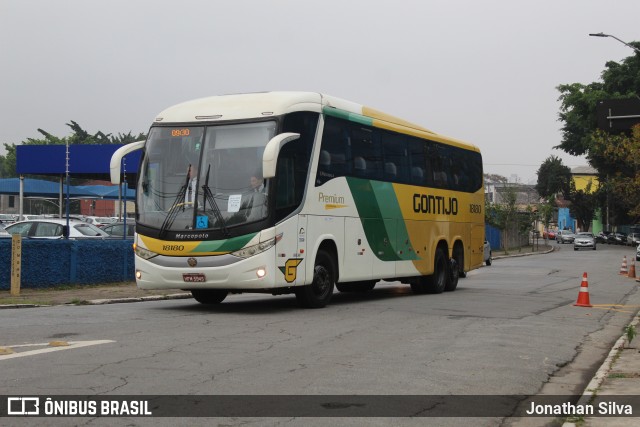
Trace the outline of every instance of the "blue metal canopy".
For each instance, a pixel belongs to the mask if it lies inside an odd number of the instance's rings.
[[[91,198],[113,200],[117,200],[119,193],[119,186],[93,185],[95,186],[69,186],[69,198]],[[26,178],[24,180],[24,197],[57,198],[60,196],[60,184],[56,182]],[[20,178],[7,178],[5,179],[0,179],[0,194],[13,195],[20,195]],[[135,190],[131,189],[127,189],[126,198],[132,201],[135,197]],[[63,194],[66,195],[67,187],[63,185]]]

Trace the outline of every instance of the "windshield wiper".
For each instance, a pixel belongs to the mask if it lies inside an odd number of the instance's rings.
[[[166,216],[160,228],[159,237],[164,238],[168,230],[172,225],[179,213],[181,207],[184,213],[185,207],[185,198],[187,190],[189,185],[191,172],[191,165],[189,165],[185,184],[180,188],[173,202],[172,206]]]
[[[206,213],[207,200],[210,205],[222,232],[225,237],[229,237],[230,234],[226,226],[224,219],[212,193],[208,184],[209,182],[209,178],[211,165],[209,164],[208,166],[204,185],[202,185],[203,193],[203,211]]]

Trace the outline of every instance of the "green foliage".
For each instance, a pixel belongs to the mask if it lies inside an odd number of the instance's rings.
[[[561,144],[556,147],[572,155],[586,155],[591,165],[598,170],[600,177],[600,186],[595,197],[599,206],[610,214],[610,223],[622,224],[640,221],[640,179],[637,155],[640,149],[640,135],[637,130],[627,135],[610,135],[598,129],[596,113],[598,102],[609,99],[623,99],[639,97],[640,91],[640,55],[636,53],[620,62],[609,61],[605,65],[605,69],[601,74],[602,80],[586,85],[578,83],[558,85],[561,103],[559,119],[562,123],[563,138]],[[575,194],[566,197],[580,200],[584,199],[583,195]],[[630,42],[631,46],[640,47],[640,42]]]
[[[593,144],[589,159],[599,171],[604,180],[601,192],[609,194],[609,206],[614,209],[617,222],[640,222],[640,156],[640,124],[633,127],[631,135],[611,135],[602,131],[594,131]],[[606,204],[606,196],[600,198],[601,207]]]
[[[539,207],[539,216],[544,226],[544,227],[548,229],[552,219],[553,219],[553,216],[555,208],[550,201],[546,201],[548,202],[542,203]]]
[[[506,248],[508,246],[505,243],[508,239],[509,230],[514,227],[517,227],[517,208],[516,204],[517,198],[517,193],[513,187],[506,187],[503,196],[503,203],[492,203],[487,205],[485,209],[485,222],[497,228],[502,231],[502,247]]]
[[[558,193],[568,197],[570,192],[571,174],[570,168],[564,165],[561,159],[552,155],[545,160],[537,171],[538,180],[535,188],[539,195],[549,200],[554,198]]]
[[[559,98],[561,104],[559,116],[559,120],[565,124],[562,127],[563,138],[561,144],[555,147],[575,156],[583,155],[587,153],[591,144],[591,132],[597,128],[597,122],[596,109],[598,102],[604,99],[611,98],[602,88],[602,83],[593,83],[586,85],[578,83],[561,85],[557,87],[561,94]]]
[[[602,82],[596,82],[586,85],[578,83],[564,84],[557,87],[560,94],[559,99],[561,103],[559,119],[563,124],[563,138],[561,144],[556,147],[572,155],[582,155],[589,154],[592,144],[592,134],[597,128],[596,108],[599,101],[607,99],[621,99],[635,97],[640,93],[640,55],[635,54],[626,58],[620,63],[610,61],[605,64],[605,69],[601,74]],[[640,46],[639,42],[634,42],[630,45]]]
[[[628,345],[630,345],[632,341],[635,337],[637,333],[635,326],[631,325],[629,325],[624,328],[624,332],[626,336],[628,341]]]

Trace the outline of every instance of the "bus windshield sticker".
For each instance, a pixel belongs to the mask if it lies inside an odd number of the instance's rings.
[[[231,213],[239,212],[241,204],[241,201],[242,195],[230,195],[228,201],[228,206],[227,210],[230,214]]]
[[[199,229],[204,229],[208,228],[208,216],[204,215],[200,215],[196,217],[196,228]]]

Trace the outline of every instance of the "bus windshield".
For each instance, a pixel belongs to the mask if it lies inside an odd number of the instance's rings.
[[[267,205],[268,187],[262,178],[262,157],[267,142],[275,135],[276,121],[213,126],[152,127],[146,145],[137,188],[138,224],[159,229],[161,233],[191,230],[222,230],[225,234],[230,227],[262,220],[268,215]]]

